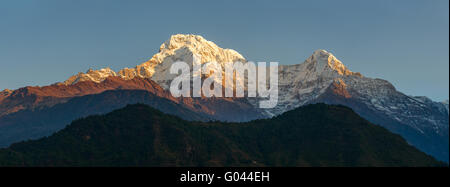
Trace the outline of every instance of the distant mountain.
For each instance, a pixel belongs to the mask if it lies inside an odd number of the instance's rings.
[[[165,113],[178,116],[186,120],[197,121],[220,120],[225,121],[228,119],[235,118],[229,121],[247,121],[253,119],[261,118],[260,112],[253,108],[249,103],[245,103],[246,100],[240,101],[239,99],[233,100],[228,100],[220,98],[213,98],[209,99],[201,98],[188,98],[176,100],[172,97],[166,98],[162,97],[166,91],[158,92],[159,96],[146,90],[110,90],[97,94],[87,95],[78,97],[74,97],[65,102],[53,105],[54,106],[22,110],[11,114],[0,117],[0,147],[4,147],[8,146],[12,143],[20,141],[39,138],[50,135],[55,132],[63,128],[73,120],[90,115],[97,114],[103,114],[130,104],[142,103],[147,104]]]
[[[350,107],[361,116],[375,124],[385,127],[392,132],[402,135],[409,143],[441,160],[448,162],[449,156],[449,117],[448,102],[435,102],[425,97],[408,96],[396,90],[392,84],[385,80],[366,77],[360,73],[351,71],[339,60],[332,54],[324,50],[317,50],[301,64],[279,66],[279,91],[278,104],[275,108],[262,110],[258,108],[258,98],[173,98],[168,91],[169,85],[175,76],[169,73],[169,68],[171,64],[177,61],[192,63],[194,55],[200,58],[201,63],[216,61],[223,67],[225,63],[239,61],[248,62],[242,55],[231,49],[224,49],[200,36],[192,35],[177,34],[172,36],[160,46],[160,50],[149,60],[132,68],[125,68],[117,72],[107,68],[96,70],[89,70],[85,73],[79,73],[60,83],[43,87],[27,87],[12,91],[8,90],[0,92],[0,127],[2,116],[13,115],[17,112],[30,110],[37,111],[59,104],[64,103],[75,97],[96,94],[109,90],[145,90],[184,106],[197,113],[206,114],[217,120],[228,121],[247,121],[259,118],[269,118],[304,105],[316,103],[341,104]]]
[[[0,117],[0,147],[6,147],[15,142],[32,139],[36,139],[53,134],[55,132],[62,129],[73,120],[95,114],[104,114],[123,107],[129,104],[142,103],[147,104],[165,113],[181,116],[187,120],[207,120],[211,118],[208,115],[195,112],[185,107],[165,98],[159,97],[152,93],[144,90],[110,90],[99,94],[89,95],[73,98],[66,102],[49,107],[45,107],[33,110],[23,110],[6,116]]]
[[[349,108],[342,106],[333,106],[322,104],[309,105],[285,113],[272,119],[258,120],[245,123],[201,122],[189,122],[172,115],[168,115],[145,105],[138,104],[129,106],[105,115],[88,117],[75,121],[64,129],[50,136],[39,140],[17,143],[6,149],[0,149],[0,166],[446,166],[408,144],[405,140],[381,127],[374,125],[360,117]]]
[[[274,108],[265,110],[268,115],[277,115],[300,106],[311,103],[317,103],[340,104],[348,106],[355,110],[358,114],[372,122],[387,128],[393,132],[402,135],[407,141],[421,150],[436,157],[440,160],[448,162],[449,156],[449,119],[448,104],[438,102],[434,102],[425,97],[414,97],[406,95],[396,90],[392,84],[385,80],[365,77],[359,73],[355,73],[349,70],[332,54],[324,50],[318,50],[302,64],[281,66],[279,68],[279,100],[278,105]],[[256,106],[256,101],[251,102]]]
[[[33,111],[45,108],[52,107],[57,104],[64,103],[75,97],[101,93],[110,90],[145,90],[159,97],[164,98],[179,104],[183,105],[188,108],[199,113],[205,113],[212,116],[217,120],[228,121],[247,121],[265,117],[259,109],[255,108],[244,98],[180,98],[173,97],[169,91],[164,89],[158,84],[151,79],[138,77],[128,80],[123,79],[119,77],[108,77],[98,83],[91,81],[82,81],[72,85],[57,84],[41,87],[25,87],[12,91],[9,96],[0,101],[0,119],[7,115],[16,113],[16,112],[29,110]],[[130,105],[135,103],[126,103]],[[3,125],[0,122],[0,127]],[[120,101],[125,103],[125,101]]]
[[[98,83],[91,81],[85,81],[75,84],[67,86],[65,85],[57,84],[41,87],[33,87],[29,86],[12,91],[10,91],[9,95],[2,100],[0,100],[0,117],[23,110],[34,110],[45,107],[50,107],[56,104],[65,102],[74,97],[101,93],[108,90],[118,90],[122,89],[135,90],[146,90],[160,97],[175,101],[176,98],[171,97],[170,93],[166,92],[155,82],[147,79],[140,79],[126,80],[116,77],[108,77],[100,83]]]

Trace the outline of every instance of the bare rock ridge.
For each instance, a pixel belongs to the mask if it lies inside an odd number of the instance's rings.
[[[91,81],[82,81],[72,85],[55,85],[40,87],[27,87],[16,90],[8,97],[0,102],[0,118],[24,110],[38,110],[56,105],[61,103],[65,103],[76,97],[97,94],[111,90],[144,90],[154,95],[171,101],[195,112],[211,116],[218,120],[229,121],[245,121],[264,117],[260,112],[244,99],[234,98],[213,98],[209,99],[203,98],[176,98],[171,95],[169,91],[165,90],[158,84],[150,79],[137,77],[130,80],[126,80],[116,76],[111,76],[99,83]],[[242,111],[241,115],[231,119],[231,115],[239,115],[238,111]]]
[[[88,81],[92,81],[98,83],[102,82],[103,81],[108,77],[117,76],[117,73],[112,70],[109,68],[102,68],[104,69],[97,70],[93,71],[95,70],[90,69],[85,73],[78,73],[78,74],[71,77],[67,80],[63,82],[63,85],[71,85],[75,84],[79,82]]]

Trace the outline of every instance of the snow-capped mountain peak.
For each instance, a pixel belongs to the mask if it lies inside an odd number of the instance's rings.
[[[219,62],[231,61],[240,60],[244,60],[243,56],[234,50],[230,49],[223,49],[218,46],[213,42],[209,41],[205,39],[199,35],[185,34],[177,34],[171,36],[170,39],[163,43],[160,47],[160,52],[157,54],[166,54],[174,51],[183,47],[187,48],[192,52],[201,55],[205,55],[205,58],[209,57],[209,61],[215,60]],[[210,56],[213,54],[215,56]],[[158,55],[153,56],[157,57]]]
[[[166,57],[170,56],[174,59],[179,60],[186,60],[184,59],[178,59],[180,58],[188,56],[195,54],[201,58],[202,63],[207,62],[215,61],[220,63],[224,62],[245,61],[245,59],[242,55],[235,51],[231,49],[224,49],[219,47],[214,43],[203,38],[202,36],[189,34],[177,34],[171,36],[169,40],[165,41],[160,47],[160,51],[156,54],[148,61],[140,65],[143,66],[150,66],[156,64],[163,63]]]
[[[91,80],[95,82],[100,82],[111,76],[119,76],[126,80],[132,79],[136,77],[146,78],[150,78],[155,81],[163,87],[167,89],[172,79],[176,76],[169,73],[170,67],[174,62],[181,61],[192,64],[193,56],[199,57],[202,64],[208,62],[217,62],[221,64],[223,69],[223,63],[240,61],[245,62],[246,60],[243,56],[234,50],[221,48],[214,43],[203,38],[202,36],[189,34],[177,34],[172,36],[160,46],[159,52],[153,55],[151,59],[133,68],[125,68],[116,73],[109,69],[105,70],[92,70],[85,73],[80,73],[73,76],[63,83],[67,85],[74,84],[81,81]]]
[[[355,73],[351,71],[339,60],[331,53],[327,51],[322,49],[317,49],[319,50],[314,51],[313,55],[312,55],[304,62],[312,70],[318,74],[322,74],[324,73],[329,74],[334,72],[340,75],[353,75],[357,74],[360,75],[359,73]]]
[[[73,76],[66,80],[63,84],[68,85],[75,84],[79,82],[86,81],[93,81],[97,83],[101,82],[107,78],[108,77],[113,76],[117,76],[116,72],[109,68],[103,68],[99,70],[96,70],[90,69],[85,73],[81,73],[81,72],[76,75]]]

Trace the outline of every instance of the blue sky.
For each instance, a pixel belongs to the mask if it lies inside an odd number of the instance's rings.
[[[198,1],[78,0],[2,0],[0,3],[0,90],[7,88],[14,89],[29,85],[46,85],[61,81],[78,72],[84,72],[89,68],[110,67],[116,71],[124,67],[133,67],[148,59],[158,51],[160,44],[176,33],[186,33],[199,34],[225,48],[235,49],[249,60],[256,61],[277,61],[283,64],[301,63],[317,49],[324,49],[331,52],[350,69],[361,73],[366,76],[387,79],[399,90],[409,95],[424,95],[438,101],[448,99],[449,93],[449,0],[353,0],[275,1]]]

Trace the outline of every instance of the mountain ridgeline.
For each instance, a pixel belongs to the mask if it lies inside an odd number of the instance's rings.
[[[8,148],[0,150],[0,166],[447,166],[440,162],[411,146],[401,136],[391,133],[382,127],[374,125],[357,115],[352,109],[339,105],[316,104],[304,106],[272,118],[239,123],[187,121],[175,116],[167,114],[143,104],[134,104],[104,115],[96,115],[76,120],[62,130],[48,137],[14,144]]]
[[[309,104],[322,103],[347,106],[365,119],[403,137],[408,143],[437,159],[449,163],[449,109],[448,100],[444,102],[437,102],[425,97],[408,95],[399,91],[387,80],[367,77],[360,73],[352,71],[331,53],[325,50],[317,50],[302,63],[278,66],[278,104],[273,108],[259,108],[259,101],[266,98],[251,97],[237,98],[199,98],[173,97],[169,90],[170,83],[177,76],[169,71],[172,64],[178,61],[183,61],[192,65],[194,56],[199,57],[200,63],[218,62],[222,68],[228,63],[237,61],[247,63],[247,59],[235,50],[222,48],[200,36],[188,34],[178,34],[172,36],[160,46],[159,51],[147,61],[132,68],[125,68],[116,72],[108,68],[75,74],[65,81],[46,86],[29,86],[13,90],[0,91],[0,147],[6,147],[15,142],[47,136],[63,128],[73,120],[91,115],[103,114],[130,104],[143,103],[169,114],[175,115],[185,120],[215,120],[233,122],[245,122],[257,119],[267,119]],[[191,72],[193,76],[199,76]],[[216,83],[222,84],[222,80]]]

